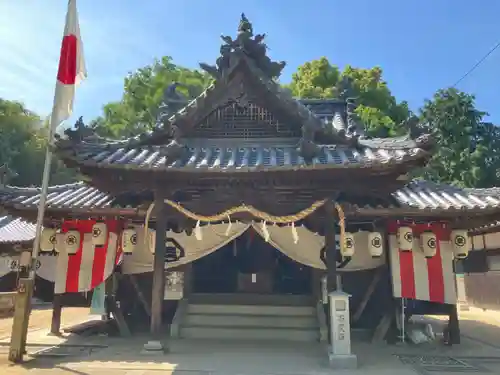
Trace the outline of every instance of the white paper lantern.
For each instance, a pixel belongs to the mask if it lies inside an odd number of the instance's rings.
[[[153,254],[155,253],[156,235],[155,236],[156,231],[154,230],[148,229],[148,233],[145,235],[149,236],[147,238],[147,246],[148,246],[151,253]]]
[[[346,232],[344,238],[344,242],[340,247],[340,251],[342,256],[345,257],[351,257],[354,255],[355,249],[355,242],[353,233]]]
[[[455,258],[459,259],[463,259],[467,257],[470,249],[470,242],[468,234],[466,230],[453,230],[451,233],[451,241],[453,248]]]
[[[368,248],[371,256],[375,258],[382,256],[383,252],[383,238],[381,233],[379,232],[370,232],[368,235]]]
[[[54,250],[59,253],[61,253],[65,251],[65,243],[66,233],[62,233],[58,232],[55,236]]]
[[[56,234],[56,229],[50,228],[43,228],[41,235],[40,244],[40,251],[45,252],[50,252],[54,250],[55,246],[56,238],[55,240]]]
[[[80,246],[80,232],[75,230],[71,230],[66,233],[65,232],[64,243],[64,248],[68,255],[72,255],[76,254]]]
[[[431,258],[435,256],[437,251],[437,239],[436,235],[432,232],[430,231],[426,231],[420,234],[420,245],[423,253],[426,258]]]
[[[106,223],[102,222],[97,222],[93,225],[92,230],[92,241],[93,245],[98,246],[102,246],[106,244],[108,235],[107,227]]]
[[[413,231],[411,227],[402,226],[404,227],[399,227],[397,233],[397,237],[400,251],[411,251],[413,247]]]
[[[136,250],[137,246],[137,232],[135,229],[129,228],[130,229],[125,229],[122,234],[121,242],[122,250],[124,254],[130,254],[134,252]]]

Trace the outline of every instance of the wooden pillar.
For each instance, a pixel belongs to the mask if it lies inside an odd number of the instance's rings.
[[[325,204],[326,217],[325,218],[325,226],[324,230],[326,254],[327,272],[327,288],[329,293],[337,290],[337,266],[336,268],[338,252],[336,244],[336,213],[334,203],[329,199]]]
[[[25,353],[30,310],[31,305],[30,303],[33,291],[34,280],[29,278],[20,278],[19,280],[17,294],[15,302],[15,308],[10,345],[8,359],[12,362],[17,363],[22,361]]]
[[[52,315],[50,333],[53,335],[60,335],[61,322],[62,306],[62,295],[60,294],[54,294],[52,305],[53,309],[52,310]]]
[[[448,341],[448,345],[460,344],[460,331],[458,313],[457,304],[450,304],[448,308],[449,308],[449,315],[448,328],[447,326],[449,336]]]
[[[155,200],[156,222],[156,237],[153,270],[152,300],[151,313],[151,324],[150,328],[152,337],[155,340],[160,340],[162,337],[162,323],[163,306],[165,282],[165,271],[164,273],[166,249],[165,245],[166,241],[167,221],[165,206],[162,194],[156,193]]]

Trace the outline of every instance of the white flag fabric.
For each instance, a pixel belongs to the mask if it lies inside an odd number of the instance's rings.
[[[72,113],[75,90],[75,86],[84,79],[87,75],[83,51],[83,44],[81,38],[76,4],[76,0],[69,0],[63,39],[62,41],[59,65],[58,69],[54,103],[50,125],[51,140],[55,132],[56,128],[64,121],[70,117]]]

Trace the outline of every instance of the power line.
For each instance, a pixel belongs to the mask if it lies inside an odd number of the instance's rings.
[[[469,75],[481,65],[494,51],[500,47],[500,41],[488,52],[473,66],[460,78],[451,86],[455,87]]]

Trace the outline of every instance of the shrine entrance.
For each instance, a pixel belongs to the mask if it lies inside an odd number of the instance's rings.
[[[241,293],[264,294],[309,295],[312,290],[312,268],[294,261],[265,241],[251,227],[240,236],[220,249],[198,260],[193,263],[193,293]]]

